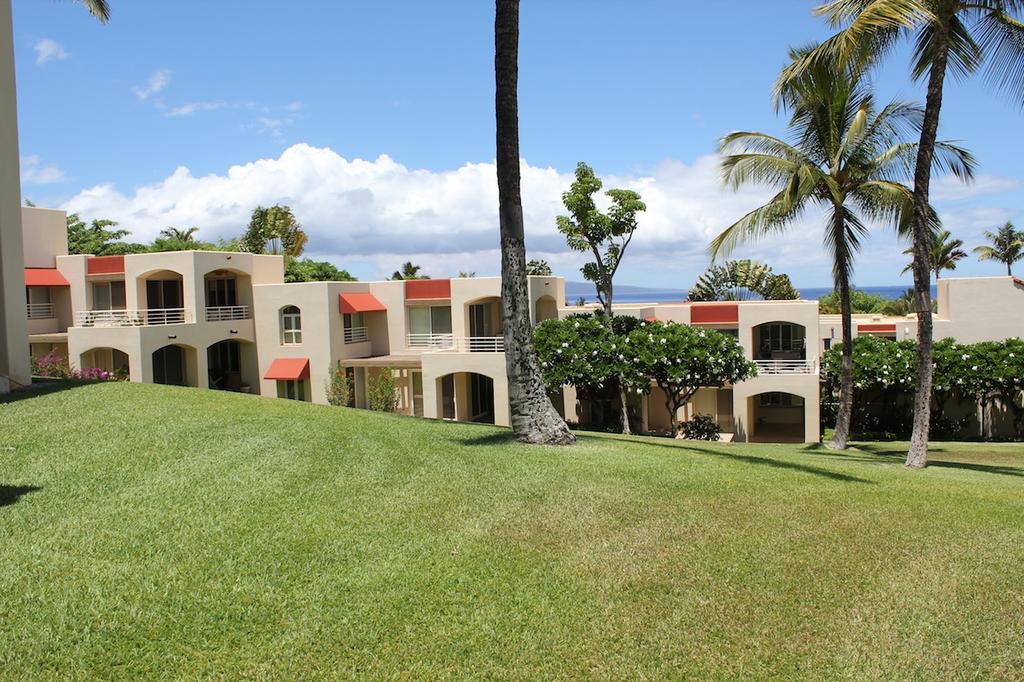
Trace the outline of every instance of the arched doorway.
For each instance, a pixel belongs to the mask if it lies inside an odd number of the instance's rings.
[[[749,433],[747,439],[751,442],[805,442],[806,407],[804,397],[785,392],[765,392],[749,397],[748,402],[748,415]]]
[[[490,377],[472,372],[456,372],[437,379],[438,416],[445,419],[495,424],[494,382]]]
[[[194,357],[189,357],[191,350],[179,345],[169,345],[152,352],[152,361],[153,383],[160,384],[182,386],[195,386],[194,371]]]
[[[558,315],[557,308],[557,303],[554,297],[550,295],[545,295],[538,298],[535,305],[535,324],[550,319],[557,319]]]
[[[101,347],[91,349],[81,354],[79,358],[79,368],[83,370],[95,368],[104,370],[119,376],[128,377],[130,372],[130,360],[128,354],[116,348]]]

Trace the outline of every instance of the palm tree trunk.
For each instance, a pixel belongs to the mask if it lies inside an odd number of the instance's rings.
[[[517,439],[524,442],[557,445],[571,444],[576,440],[549,400],[539,369],[539,365],[533,344],[529,310],[523,219],[520,184],[517,93],[519,22],[519,0],[496,0],[495,43],[497,176],[499,195],[500,242],[502,266],[502,306],[506,365],[511,413],[511,426]]]
[[[834,237],[837,251],[836,258],[836,282],[840,300],[841,316],[842,365],[841,370],[839,405],[834,435],[827,447],[834,449],[846,449],[849,437],[852,417],[853,389],[852,346],[852,313],[850,297],[849,272],[844,231],[843,211],[839,210],[833,228],[837,233]]]
[[[914,198],[912,220],[913,259],[912,266],[917,314],[917,339],[918,343],[917,382],[913,412],[913,428],[905,465],[910,468],[924,468],[927,464],[933,370],[933,325],[931,305],[931,237],[928,222],[930,176],[941,106],[948,53],[948,17],[944,19],[935,39],[940,43],[930,70],[923,122],[914,176]]]

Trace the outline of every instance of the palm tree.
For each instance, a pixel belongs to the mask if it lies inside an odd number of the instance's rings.
[[[194,234],[199,231],[199,227],[181,228],[176,228],[170,226],[160,231],[159,236],[165,239],[187,243],[194,242]]]
[[[988,230],[984,233],[986,238],[991,242],[991,246],[987,245],[978,246],[972,250],[978,255],[979,261],[992,260],[1006,264],[1007,276],[1012,276],[1012,264],[1024,258],[1024,231],[1016,230],[1011,222],[1007,222],[994,233]]]
[[[952,271],[956,269],[956,263],[969,255],[963,249],[963,241],[959,239],[951,239],[951,231],[943,230],[934,235],[930,253],[931,270],[934,274],[937,283],[942,272],[947,270]],[[912,270],[914,264],[910,263],[900,272],[902,274]],[[913,256],[913,247],[907,249],[902,253]]]
[[[896,100],[879,109],[860,72],[854,68],[841,68],[822,60],[805,69],[800,78],[791,80],[781,94],[781,104],[792,113],[789,125],[794,143],[759,132],[735,132],[723,138],[720,147],[724,181],[735,189],[749,183],[765,183],[780,189],[768,203],[752,211],[724,231],[710,245],[713,258],[730,252],[737,244],[785,230],[813,203],[827,211],[824,242],[830,253],[835,286],[839,295],[842,320],[843,359],[837,424],[830,448],[844,449],[848,441],[853,397],[851,291],[850,281],[855,257],[868,230],[865,221],[890,223],[905,231],[912,206],[912,191],[901,182],[909,176],[909,161],[916,153],[916,144],[905,141],[905,135],[921,129],[923,112],[918,106]],[[946,143],[939,143],[939,160],[960,175],[969,175],[973,161],[966,151]],[[793,51],[792,57],[799,60],[806,51]]]
[[[574,443],[575,439],[564,421],[560,418],[547,394],[539,369],[539,364],[533,343],[528,299],[523,214],[521,197],[517,83],[518,79],[519,0],[496,0],[495,31],[495,73],[496,149],[502,277],[502,307],[505,353],[513,434],[519,441],[561,445]]]
[[[927,78],[926,101],[913,177],[914,201],[911,228],[913,251],[913,275],[916,294],[918,349],[917,376],[912,437],[905,464],[912,468],[926,467],[931,406],[933,328],[930,283],[929,189],[946,73],[951,70],[955,76],[966,77],[977,72],[986,60],[989,81],[998,87],[1007,89],[1015,99],[1024,100],[1024,25],[1009,14],[1024,9],[1023,0],[830,0],[815,10],[841,31],[782,73],[778,87],[781,92],[785,84],[814,62],[823,59],[851,62],[876,63],[904,37],[913,37],[915,43],[912,72],[915,79]]]
[[[108,23],[110,19],[110,6],[107,0],[75,0],[85,6],[88,11],[97,19],[102,23]]]
[[[421,266],[415,265],[410,261],[406,261],[402,266],[400,270],[396,270],[391,277],[392,280],[404,280],[427,279],[428,277],[418,274],[421,269]]]

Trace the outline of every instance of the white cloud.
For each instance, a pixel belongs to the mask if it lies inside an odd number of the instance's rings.
[[[200,111],[210,111],[220,109],[228,106],[226,102],[222,101],[198,101],[184,104],[173,108],[168,111],[166,115],[172,117],[180,117],[189,116]]]
[[[982,174],[976,176],[973,182],[967,185],[952,175],[946,175],[932,181],[929,190],[929,195],[932,202],[956,201],[1007,192],[1019,186],[1020,182],[1011,178],[988,174]]]
[[[160,69],[151,74],[143,86],[136,86],[132,88],[132,91],[140,101],[144,101],[153,95],[158,93],[165,88],[170,81],[171,75],[171,71],[166,69]]]
[[[21,157],[21,181],[25,184],[48,184],[63,181],[66,177],[65,172],[55,165],[45,165],[38,155],[30,155]]]
[[[195,177],[183,166],[164,179],[124,193],[108,183],[83,190],[66,204],[67,209],[87,216],[113,218],[132,231],[134,240],[152,239],[165,225],[199,225],[205,239],[240,235],[254,206],[282,203],[291,205],[310,236],[308,255],[333,261],[345,268],[359,263],[364,276],[388,276],[402,261],[412,258],[434,277],[470,270],[482,275],[499,271],[495,163],[467,163],[456,169],[437,171],[407,168],[385,154],[373,160],[347,159],[328,149],[296,143],[278,156],[231,167],[224,173]],[[619,280],[624,283],[684,288],[708,265],[707,243],[723,229],[770,196],[769,190],[755,188],[733,193],[720,185],[718,156],[708,154],[688,163],[668,159],[643,174],[604,176],[605,187],[627,187],[639,191],[647,205]],[[523,162],[521,167],[527,244],[531,257],[547,258],[557,272],[577,280],[584,255],[569,252],[555,225],[555,216],[564,211],[560,197],[572,181],[572,174]],[[812,209],[786,233],[736,251],[736,256],[764,259],[799,283],[825,284],[830,280],[830,266],[822,244],[822,215]],[[891,229],[881,229],[866,242],[860,270],[868,273],[880,257],[886,262],[880,281],[896,281],[900,260]],[[993,216],[975,216],[976,224]]]
[[[67,59],[70,55],[61,44],[51,39],[46,38],[38,40],[33,46],[33,50],[36,52],[36,61],[37,65],[43,65],[50,61]]]

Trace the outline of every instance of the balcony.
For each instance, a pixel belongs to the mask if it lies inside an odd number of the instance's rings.
[[[27,306],[27,319],[52,319],[55,317],[54,306],[52,303],[29,303]]]
[[[504,337],[456,337],[451,334],[409,334],[407,338],[407,347],[411,349],[438,350],[453,352],[476,352],[499,353],[504,352]]]
[[[454,343],[454,338],[452,334],[412,333],[407,335],[407,348],[412,349],[449,349],[453,347]]]
[[[814,374],[818,373],[815,361],[802,360],[756,360],[755,363],[758,370],[758,374],[762,376],[767,375]]]
[[[161,309],[135,310],[106,310],[80,311],[75,314],[75,327],[131,327],[191,323],[195,321],[193,311],[183,308],[165,308]]]
[[[251,314],[249,306],[242,305],[240,306],[215,306],[206,308],[206,322],[212,322],[242,320],[251,319]]]
[[[368,329],[364,326],[355,327],[345,328],[343,332],[343,339],[345,344],[365,342],[369,340]]]

